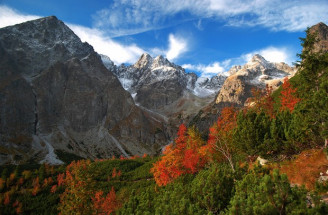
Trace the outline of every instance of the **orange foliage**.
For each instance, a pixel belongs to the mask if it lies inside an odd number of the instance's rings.
[[[272,118],[275,118],[274,105],[274,100],[272,96],[273,88],[270,86],[266,85],[266,88],[262,90],[260,89],[254,88],[253,87],[251,91],[252,95],[252,98],[248,99],[250,100],[250,102],[254,103],[251,108],[252,108],[257,111],[263,111]]]
[[[38,195],[37,194],[40,190],[39,177],[37,177],[33,180],[33,184],[32,182],[33,186],[32,195],[34,196]]]
[[[10,202],[10,193],[8,192],[7,191],[4,195],[4,205],[8,205]]]
[[[146,158],[148,156],[145,152],[142,157],[142,158]]]
[[[115,178],[117,176],[117,172],[115,166],[112,172],[112,178]]]
[[[207,147],[203,142],[200,137],[198,137],[192,129],[187,132],[186,126],[182,124],[179,128],[178,136],[175,140],[175,145],[170,144],[170,145],[166,147],[163,153],[163,157],[157,162],[156,162],[151,170],[154,176],[156,183],[160,186],[164,186],[180,176],[181,175],[190,173],[193,174],[197,172],[204,167],[207,162],[209,161],[207,152],[209,151],[203,148]]]
[[[58,186],[60,186],[64,184],[64,182],[65,174],[63,173],[59,174],[58,173],[57,180]]]
[[[22,178],[19,178],[18,183],[20,185],[22,185],[24,182],[24,178],[20,177]]]
[[[300,100],[295,94],[297,90],[297,88],[293,88],[290,83],[289,79],[287,77],[284,79],[284,83],[282,85],[282,89],[280,97],[281,101],[281,111],[285,110],[289,110],[291,112],[293,111],[296,105]]]
[[[328,161],[325,154],[322,150],[313,149],[311,150],[304,151],[295,159],[282,164],[280,168],[281,172],[287,174],[288,177],[291,183],[301,185],[305,185],[305,187],[309,189],[313,189],[317,180],[320,176],[320,172],[326,173],[328,164]]]
[[[17,214],[21,214],[23,212],[22,209],[22,204],[20,201],[17,208],[16,206],[16,212]]]
[[[50,176],[49,178],[45,178],[43,183],[43,187],[47,187],[47,186],[52,184],[53,182],[53,180]]]
[[[219,117],[218,118],[217,123],[216,123],[209,129],[209,133],[208,144],[211,148],[213,152],[216,151],[220,152],[218,157],[216,157],[217,160],[221,160],[224,159],[228,160],[233,170],[234,168],[232,161],[232,156],[233,146],[231,146],[232,133],[233,129],[237,126],[236,118],[237,116],[237,112],[235,108],[233,107],[226,107],[224,108],[223,108]]]
[[[21,214],[22,212],[22,203],[17,200],[13,203],[12,207],[13,205],[13,208],[15,208],[17,214]]]
[[[116,210],[120,207],[120,203],[118,201],[116,197],[116,193],[115,192],[114,187],[112,187],[110,192],[108,193],[106,197],[103,197],[103,191],[98,191],[96,192],[94,197],[92,197],[93,206],[95,211],[95,214],[106,215],[113,213]]]
[[[52,186],[51,189],[51,193],[55,193],[57,189],[57,185],[56,184]]]
[[[11,206],[16,207],[19,205],[19,201],[17,199],[13,204],[13,205]]]
[[[14,181],[14,180],[16,176],[16,174],[15,173],[11,173],[9,177],[11,182]]]
[[[0,177],[0,189],[1,191],[4,187],[6,181]]]
[[[59,210],[63,215],[72,211],[76,212],[77,214],[82,213],[87,214],[91,212],[91,207],[90,197],[93,193],[91,189],[93,182],[92,182],[90,174],[88,174],[87,167],[89,167],[91,163],[90,160],[81,160],[76,162],[74,161],[66,167],[65,179],[64,179],[63,183],[66,187],[65,191],[60,195],[60,199]]]

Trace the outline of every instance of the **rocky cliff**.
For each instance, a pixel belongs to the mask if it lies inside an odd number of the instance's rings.
[[[247,98],[251,97],[251,88],[265,88],[266,85],[272,86],[274,89],[278,87],[286,76],[293,76],[297,70],[293,67],[291,67],[284,63],[273,63],[266,60],[258,54],[253,56],[251,60],[242,66],[233,66],[228,72],[230,75],[225,81],[214,101],[205,107],[191,120],[190,125],[196,125],[204,134],[217,118],[222,108],[229,106],[240,107],[244,106]]]
[[[172,124],[182,123],[184,117],[195,114],[202,108],[208,104],[213,100],[215,95],[220,89],[227,76],[218,75],[210,78],[197,77],[197,75],[193,73],[186,73],[182,67],[172,63],[162,56],[157,56],[155,59],[145,52],[134,65],[128,66],[122,65],[118,67],[113,64],[108,57],[102,55],[102,59],[106,67],[113,70],[116,75],[125,89],[130,92],[136,103],[142,107],[161,114],[177,122]],[[182,120],[176,120],[177,117]]]
[[[327,51],[328,49],[328,26],[325,24],[321,22],[311,27],[309,30],[311,34],[315,34],[317,41],[314,46],[314,51],[316,52],[323,51]]]
[[[250,61],[243,66],[236,66],[232,68],[229,72],[230,76],[226,80],[223,85],[216,99],[216,104],[223,103],[227,103],[238,106],[243,106],[246,99],[250,97],[252,88],[263,88],[267,85],[272,86],[275,90],[282,82],[283,78],[287,76],[291,76],[295,74],[296,70],[295,68],[291,67],[284,63],[272,63],[265,60],[262,56],[258,55],[254,55]]]
[[[0,164],[11,162],[18,163],[25,162],[31,159],[42,162],[61,163],[56,154],[56,150],[72,153],[88,158],[102,158],[115,156],[147,153],[152,154],[169,141],[163,117],[137,107],[129,93],[123,89],[119,81],[113,73],[105,67],[100,57],[89,44],[83,42],[62,22],[55,17],[48,17],[0,29],[0,160]]]

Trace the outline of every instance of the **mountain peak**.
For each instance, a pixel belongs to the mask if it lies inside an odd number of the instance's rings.
[[[42,18],[3,28],[0,29],[0,40],[4,41],[2,44],[2,48],[8,52],[8,54],[15,56],[19,56],[20,61],[26,63],[26,65],[22,64],[17,65],[24,71],[25,71],[27,76],[35,76],[44,68],[49,64],[51,65],[56,62],[66,59],[66,60],[73,56],[82,59],[90,54],[94,49],[86,43],[82,43],[79,37],[67,26],[55,16],[50,16],[48,17]],[[27,54],[22,54],[20,50],[29,50]],[[36,62],[37,59],[40,63],[30,64],[26,62]],[[19,44],[15,41],[19,38]]]
[[[261,62],[259,63],[264,62],[266,63],[267,61],[264,57],[259,54],[256,54],[252,57],[251,62]]]
[[[325,23],[321,22],[313,26],[309,29],[309,32],[312,34],[316,34],[316,36],[318,40],[315,44],[314,46],[314,50],[315,52],[324,51],[328,51],[328,27]]]
[[[140,57],[139,59],[134,65],[135,68],[140,68],[138,69],[142,68],[147,67],[151,65],[154,59],[147,53],[143,53]]]
[[[171,62],[167,61],[169,60],[165,58],[161,55],[157,56],[154,60],[152,67],[154,68],[162,66],[172,66]]]

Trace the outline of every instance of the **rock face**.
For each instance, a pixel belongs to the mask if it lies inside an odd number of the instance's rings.
[[[264,88],[267,84],[275,88],[281,84],[284,77],[295,75],[296,69],[291,67],[284,63],[273,63],[266,61],[261,55],[254,55],[252,59],[249,62],[242,66],[233,66],[228,72],[230,76],[225,81],[214,102],[211,103],[205,107],[191,120],[190,125],[196,125],[201,132],[206,133],[208,129],[217,119],[222,108],[229,106],[240,107],[244,106],[247,98],[251,97],[251,88]]]
[[[178,125],[183,122],[186,123],[190,117],[194,115],[201,109],[213,101],[216,94],[220,89],[224,81],[228,77],[220,75],[209,78],[198,77],[193,73],[186,73],[183,68],[170,62],[162,56],[157,56],[155,59],[145,52],[134,65],[128,66],[122,65],[117,68],[111,60],[107,56],[102,56],[103,63],[108,69],[112,69],[125,89],[130,92],[136,103],[141,107],[164,116],[171,126],[172,133],[175,133]]]
[[[55,17],[48,17],[0,29],[0,144],[0,164],[12,162],[21,163],[27,161],[32,158],[38,161],[53,163],[60,163],[55,153],[58,150],[76,154],[86,158],[100,158],[123,155],[127,156],[133,154],[153,153],[169,141],[163,117],[137,107],[129,93],[124,90],[116,76],[110,71],[115,67],[106,69],[100,57],[89,44],[83,42],[62,22]]]
[[[263,88],[267,85],[271,86],[275,89],[281,84],[284,77],[294,75],[296,71],[295,68],[293,68],[284,63],[272,63],[265,60],[262,56],[258,55],[254,55],[252,59],[247,63],[243,66],[236,66],[232,68],[229,72],[230,76],[226,80],[223,85],[216,99],[216,103],[228,103],[239,106],[243,106],[247,98],[251,97],[251,89],[255,87],[256,88]]]
[[[314,47],[314,51],[316,52],[323,51],[327,51],[328,49],[328,26],[325,24],[321,22],[315,25],[310,28],[310,32],[311,34],[315,33],[318,40],[319,41],[315,43]]]

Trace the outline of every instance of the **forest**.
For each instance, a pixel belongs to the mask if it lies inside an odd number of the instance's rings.
[[[145,155],[141,157],[135,156],[128,158],[123,157],[98,160],[84,160],[77,157],[66,157],[66,165],[55,166],[35,164],[14,166],[10,165],[0,167],[0,214],[181,214],[328,214],[328,207],[325,195],[328,190],[328,149],[328,52],[313,52],[316,34],[311,34],[307,30],[307,37],[301,39],[303,50],[299,56],[301,60],[297,63],[298,71],[293,78],[285,80],[278,90],[273,91],[269,86],[265,90],[254,89],[246,107],[238,108],[231,106],[224,108],[216,122],[210,128],[206,138],[193,127],[187,128],[184,124],[180,125],[175,141],[164,149],[163,155],[156,157]]]

